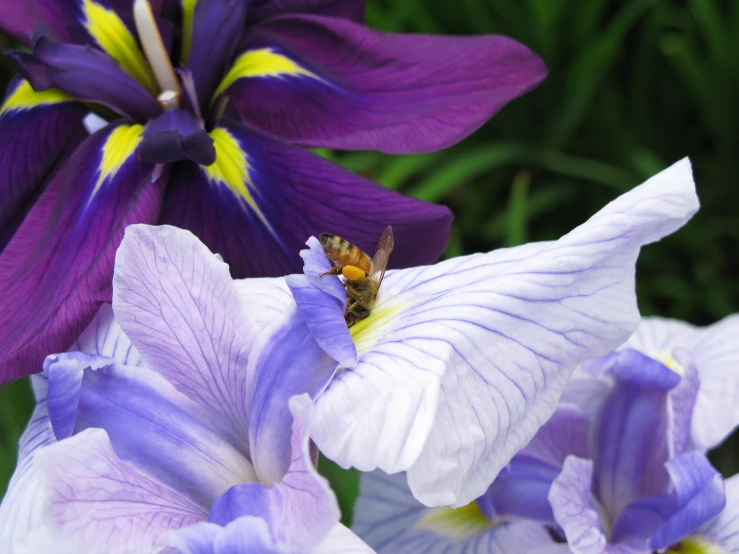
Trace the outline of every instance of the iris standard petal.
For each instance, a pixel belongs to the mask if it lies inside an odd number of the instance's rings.
[[[360,358],[356,368],[340,372],[317,402],[317,422],[313,437],[322,452],[343,466],[353,465],[363,471],[378,467],[390,473],[408,468],[410,486],[417,498],[429,505],[463,505],[483,494],[498,473],[552,414],[570,373],[580,361],[604,354],[624,341],[639,323],[634,290],[634,266],[640,247],[677,229],[697,210],[697,203],[689,163],[684,160],[609,204],[594,217],[558,241],[452,259],[433,266],[386,273],[372,316],[351,328]]]
[[[374,149],[390,153],[427,152],[448,147],[471,134],[507,103],[536,86],[545,76],[546,70],[540,59],[523,45],[503,36],[452,37],[382,33],[347,19],[310,15],[287,15],[266,20],[249,34],[232,68],[218,89],[233,101],[245,122],[289,142],[340,149]]]
[[[130,552],[152,553],[160,550],[153,547],[158,537],[169,530],[191,525],[205,519],[206,514],[186,497],[145,476],[117,456],[105,431],[101,429],[89,429],[71,438],[43,449],[37,454],[36,469],[48,502],[44,522],[52,531],[56,552],[85,552],[90,554],[119,552],[122,544]]]
[[[421,552],[432,554],[486,554],[493,552],[504,554],[517,554],[530,551],[540,546],[553,543],[544,526],[530,522],[493,522],[486,517],[475,502],[457,509],[445,508],[428,509],[415,499],[406,483],[406,476],[402,473],[391,475],[376,471],[363,474],[360,483],[360,494],[355,506],[353,530],[380,554],[415,554]]]
[[[45,368],[50,384],[49,406],[52,423],[58,440],[88,428],[102,428],[106,430],[118,455],[160,482],[186,495],[206,510],[221,493],[235,484],[256,479],[253,468],[247,459],[223,437],[207,424],[213,419],[201,407],[189,400],[158,374],[145,368],[131,368],[113,363],[112,359],[69,353],[51,357]]]
[[[110,301],[114,256],[126,226],[135,223],[157,221],[167,172],[156,177],[154,165],[139,162],[134,155],[140,139],[141,125],[111,125],[88,138],[56,173],[0,256],[0,359],[4,360],[0,383],[41,370],[42,359],[49,353],[65,351],[89,324],[102,302]]]
[[[249,7],[249,22],[257,22],[275,16],[299,13],[313,14],[347,18],[362,23],[364,19],[366,0],[255,0]]]
[[[650,550],[662,550],[697,531],[700,527],[722,511],[726,502],[723,482],[721,476],[701,453],[692,451],[669,460],[666,464],[666,468],[670,475],[672,492],[638,499],[624,509],[612,525],[612,541],[639,546],[649,546]]]
[[[18,70],[31,84],[36,91],[44,91],[52,87],[61,90],[77,100],[95,102],[106,106],[121,115],[133,121],[143,122],[157,116],[161,110],[154,96],[135,80],[121,69],[118,63],[104,53],[90,47],[56,43],[44,36],[37,38],[33,46],[32,54],[11,51],[10,55]]]
[[[589,453],[589,418],[578,406],[566,403],[561,403],[550,419],[542,426],[534,437],[520,453],[523,455],[537,459],[555,468],[561,468],[567,455],[573,455],[583,458],[587,458]]]
[[[7,554],[14,554],[14,544],[25,537],[41,524],[42,517],[43,497],[40,493],[40,483],[33,472],[34,456],[38,450],[56,441],[50,422],[46,401],[48,384],[44,375],[32,376],[32,383],[37,403],[30,420],[20,440],[17,466],[0,505],[0,543],[7,549]]]
[[[259,336],[250,359],[248,368],[249,388],[247,396],[251,406],[248,437],[251,458],[260,481],[268,485],[280,481],[288,470],[291,458],[291,432],[293,417],[288,408],[289,398],[305,393],[314,399],[322,393],[334,374],[338,364],[317,343],[298,310],[293,307]]]
[[[374,252],[378,238],[387,225],[392,225],[395,236],[395,247],[390,261],[391,267],[404,267],[434,262],[442,253],[448,240],[452,215],[448,208],[408,198],[355,175],[311,153],[267,137],[240,124],[225,121],[210,133],[215,143],[217,158],[215,164],[204,168],[189,164],[178,164],[167,194],[161,222],[192,230],[214,252],[220,253],[229,264],[234,278],[283,275],[300,271],[302,264],[298,254],[307,236],[330,232],[338,234],[370,253]]]
[[[324,539],[340,520],[340,513],[336,499],[326,480],[318,474],[314,466],[310,450],[309,430],[312,418],[313,404],[308,395],[300,395],[289,399],[289,410],[293,417],[291,443],[292,452],[289,469],[282,480],[270,488],[261,483],[246,483],[237,485],[222,495],[214,504],[209,515],[209,521],[225,526],[232,521],[243,516],[261,516],[267,523],[272,537],[276,544],[284,546],[286,550],[304,552]]]
[[[674,356],[675,349],[684,349],[688,351],[696,367],[700,381],[700,387],[693,416],[692,439],[699,448],[708,449],[715,447],[739,424],[739,373],[734,370],[739,364],[739,350],[732,339],[739,333],[739,315],[732,315],[708,327],[697,327],[681,321],[654,317],[643,319],[639,329],[628,341],[627,346],[637,349],[677,370],[682,371]]]
[[[670,440],[670,419],[668,393],[679,381],[679,376],[662,364],[631,349],[617,352],[616,356],[627,360],[616,362],[622,376],[606,399],[594,424],[594,460],[595,472],[594,491],[612,522],[626,505],[638,498],[661,493],[668,489],[669,477],[664,465],[672,455]]]
[[[71,101],[67,95],[52,89],[37,94],[26,80],[17,79],[10,86],[0,110],[0,251],[13,234],[48,175],[64,156],[78,145],[86,135],[81,122],[86,112],[84,107]]]
[[[168,226],[130,226],[115,258],[113,308],[118,322],[151,368],[161,374],[180,391],[213,415],[211,421],[216,422],[237,448],[246,449],[249,406],[246,397],[247,363],[257,330],[244,308],[229,273],[229,267],[212,254],[192,233]]]
[[[565,461],[562,471],[553,484],[549,493],[549,499],[553,512],[555,520],[563,530],[569,547],[574,554],[602,554],[605,550],[607,541],[602,531],[598,514],[595,508],[591,494],[591,484],[593,472],[593,465],[591,461],[570,455]]]
[[[236,49],[239,40],[244,32],[248,2],[243,0],[197,0],[195,4],[192,25],[192,33],[187,66],[192,73],[200,108],[204,114],[208,111],[213,93],[221,77],[226,71]]]

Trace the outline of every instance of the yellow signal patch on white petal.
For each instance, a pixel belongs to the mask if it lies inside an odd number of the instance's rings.
[[[100,48],[117,61],[121,68],[153,94],[158,95],[158,87],[153,74],[146,60],[133,35],[115,11],[90,0],[82,0],[82,10],[86,19],[83,23],[87,31],[95,40]]]
[[[38,92],[34,90],[28,81],[22,80],[9,95],[0,109],[0,114],[13,111],[18,111],[31,109],[39,106],[56,104],[71,101],[71,97],[61,91],[53,88]]]
[[[366,352],[370,351],[380,338],[388,334],[391,324],[396,321],[395,314],[407,305],[407,303],[382,303],[379,301],[373,308],[369,317],[356,323],[349,329],[359,356]]]
[[[235,137],[227,130],[221,127],[217,127],[211,131],[210,135],[214,142],[216,153],[216,161],[208,166],[201,166],[210,182],[227,187],[236,197],[244,202],[259,218],[266,227],[272,230],[266,218],[255,201],[253,193],[257,193],[250,174],[251,167],[246,154]]]
[[[228,88],[236,81],[243,78],[256,78],[271,77],[282,78],[286,76],[303,76],[321,80],[317,75],[305,69],[289,58],[276,52],[269,47],[245,52],[239,56],[217,89],[213,97],[214,99]]]
[[[133,154],[141,142],[144,129],[143,125],[135,124],[133,125],[121,125],[114,129],[106,140],[102,150],[102,156],[99,167],[99,176],[91,196],[92,199],[105,181],[115,176],[120,169]]]
[[[412,527],[427,529],[438,535],[444,536],[456,541],[478,535],[486,529],[495,525],[482,511],[476,501],[459,508],[442,507],[427,510],[427,514]]]

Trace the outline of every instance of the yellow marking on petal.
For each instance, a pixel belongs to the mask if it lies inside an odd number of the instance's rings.
[[[182,0],[183,23],[182,24],[182,63],[186,65],[188,61],[191,47],[193,31],[194,12],[198,0]]]
[[[211,131],[210,135],[214,142],[216,153],[216,161],[208,166],[201,166],[210,182],[228,187],[233,194],[247,204],[261,220],[267,228],[271,230],[271,226],[255,201],[252,193],[257,192],[250,175],[250,167],[247,156],[237,140],[227,129],[217,127]]]
[[[156,96],[159,91],[156,80],[135,38],[115,11],[107,8],[91,0],[82,0],[82,7],[86,20],[83,24],[89,33],[101,48],[115,60],[116,60],[123,70]]]
[[[704,536],[696,535],[681,541],[675,545],[671,546],[666,552],[666,554],[728,554],[725,550],[718,545],[709,541]]]
[[[34,90],[28,81],[22,80],[10,94],[5,101],[0,109],[0,114],[13,111],[18,111],[31,109],[43,105],[49,105],[71,101],[71,97],[59,90],[53,88],[38,92]]]
[[[113,130],[106,140],[102,150],[102,156],[99,167],[99,176],[90,198],[92,199],[100,188],[104,181],[115,176],[126,161],[131,157],[142,140],[143,126],[138,124],[132,125],[121,125]]]
[[[357,352],[360,356],[371,349],[387,332],[396,319],[395,315],[397,311],[408,305],[405,303],[395,303],[390,306],[380,304],[376,304],[369,317],[354,324],[349,330],[354,341]]]
[[[268,48],[264,48],[245,52],[239,56],[217,89],[213,97],[214,99],[232,85],[237,80],[243,78],[273,77],[280,78],[287,76],[304,76],[321,80],[317,75],[303,68],[292,60]]]
[[[456,540],[460,540],[477,535],[496,524],[482,512],[476,500],[460,508],[443,507],[426,510],[426,515],[412,527],[426,529],[438,534]]]
[[[662,356],[661,360],[660,358],[657,359],[667,367],[672,370],[676,373],[681,376],[685,376],[685,368],[678,362],[675,359],[672,355]]]

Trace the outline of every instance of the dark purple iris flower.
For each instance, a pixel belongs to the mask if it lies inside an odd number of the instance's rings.
[[[402,268],[436,261],[447,241],[452,216],[446,208],[406,198],[348,172],[301,148],[374,149],[390,153],[423,152],[446,147],[470,134],[509,101],[535,86],[546,74],[541,61],[525,47],[505,37],[431,37],[379,33],[363,26],[364,0],[88,0],[25,0],[0,8],[0,28],[32,47],[31,52],[11,52],[22,77],[12,84],[0,113],[0,383],[40,370],[44,355],[65,350],[87,325],[102,302],[110,301],[114,254],[129,223],[166,223],[189,229],[228,262],[234,277],[281,275],[299,270],[303,238],[329,229],[370,250],[384,227],[391,223],[397,237],[392,263]],[[91,109],[106,122],[89,137],[82,122]]]

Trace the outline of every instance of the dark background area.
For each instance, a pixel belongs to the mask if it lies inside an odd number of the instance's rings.
[[[539,88],[511,104],[470,138],[444,152],[396,157],[372,152],[321,152],[350,169],[407,194],[448,205],[457,215],[447,257],[558,237],[584,221],[612,199],[685,156],[691,157],[702,208],[681,231],[641,252],[637,279],[639,304],[643,314],[677,318],[703,326],[739,310],[739,125],[739,1],[725,0],[369,0],[367,25],[383,31],[441,34],[505,34],[529,46],[544,59],[550,74]],[[26,380],[0,387],[0,495],[14,468],[18,438],[34,405]],[[713,462],[727,477],[739,471],[739,437],[735,436],[710,455]],[[322,469],[344,488],[338,492],[345,510],[351,505],[356,476],[326,464]],[[12,71],[5,57],[0,66],[1,80],[7,83]]]

